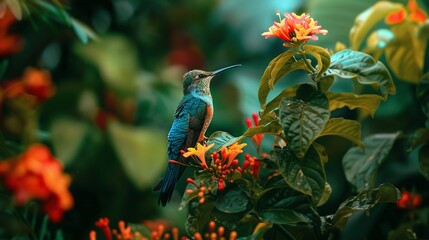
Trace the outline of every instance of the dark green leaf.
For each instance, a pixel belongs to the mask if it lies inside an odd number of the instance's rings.
[[[418,239],[416,235],[413,230],[413,222],[407,222],[401,225],[397,228],[389,232],[387,240],[409,240]]]
[[[322,93],[319,96],[308,102],[303,101],[294,97],[288,98],[281,101],[279,110],[279,116],[286,138],[288,145],[299,158],[303,157],[315,138],[324,128],[328,121],[330,116],[328,100]]]
[[[335,93],[329,92],[325,94],[329,100],[329,107],[330,111],[341,108],[346,107],[350,109],[360,108],[365,110],[369,112],[373,116],[378,108],[380,103],[383,99],[381,96],[373,94],[365,94],[359,95],[351,93]]]
[[[326,180],[325,173],[322,162],[317,151],[312,146],[308,151],[304,158],[300,159],[295,156],[288,147],[281,149],[275,149],[275,151],[280,172],[289,186],[297,191],[304,193],[312,197],[313,203],[317,204],[321,199],[324,193]]]
[[[317,202],[317,206],[321,206],[327,202],[332,192],[332,189],[328,182],[325,182],[325,187],[323,191],[323,193],[318,203]]]
[[[409,141],[409,146],[407,150],[410,152],[421,145],[429,142],[429,129],[427,128],[422,128],[415,130],[415,132],[410,136]]]
[[[5,73],[9,64],[8,60],[4,59],[6,60],[2,60],[0,63],[0,80],[1,80]]]
[[[215,144],[206,154],[206,156],[210,156],[213,152],[219,151],[221,148],[230,146],[231,145],[237,141],[238,141],[239,137],[235,137],[226,132],[220,131],[216,131],[210,136],[206,143],[207,146],[214,143]]]
[[[339,136],[349,140],[355,144],[360,146],[363,147],[363,145],[361,141],[361,127],[360,123],[354,120],[345,119],[341,118],[333,118],[328,120],[328,122],[323,130],[317,137],[317,138],[330,135]]]
[[[313,55],[311,56],[315,57],[318,63],[317,66],[317,72],[316,79],[319,79],[325,71],[329,68],[330,64],[330,55],[328,51],[326,49],[319,46],[313,45],[303,45],[303,48],[306,54]]]
[[[193,184],[188,184],[185,190],[179,207],[179,211],[184,209],[189,203],[190,202],[198,197],[198,191],[196,191],[196,186]],[[195,191],[191,194],[187,193],[188,190],[192,190]]]
[[[218,194],[215,205],[218,210],[225,213],[239,213],[244,211],[248,208],[249,199],[245,193],[237,186],[234,184],[232,184],[223,191],[219,191]]]
[[[427,119],[426,123],[426,127],[429,127],[429,80],[429,72],[422,77],[422,78],[419,85],[417,86],[416,93],[417,99],[420,105],[420,107],[425,115]]]
[[[285,224],[310,223],[311,220],[307,218],[304,214],[298,212],[290,209],[268,209],[262,211],[258,213],[262,220],[266,222],[270,222],[276,224]]]
[[[188,235],[193,236],[195,232],[202,232],[202,231],[212,219],[211,218],[211,213],[212,211],[215,207],[215,201],[211,198],[207,197],[205,202],[203,203],[205,204],[199,204],[198,201],[192,201],[189,206],[189,210],[187,220],[185,223],[185,228],[188,234]]]
[[[395,94],[396,90],[394,83],[389,72],[383,63],[375,60],[374,58],[367,54],[346,49],[336,53],[331,56],[331,64],[328,70],[328,74],[336,75],[342,78],[353,79],[359,84],[368,85],[375,89],[379,95],[386,99],[388,94]]]
[[[419,151],[419,165],[421,174],[428,180],[429,180],[429,144],[425,144]]]
[[[364,139],[365,150],[359,147],[354,147],[350,148],[343,158],[343,164],[344,170],[347,180],[355,186],[359,192],[365,190],[370,189],[374,187],[376,174],[379,167],[383,162],[387,156],[400,133],[396,133],[394,134],[378,134],[372,135]]]
[[[364,211],[370,209],[379,203],[395,203],[399,199],[400,193],[398,189],[390,184],[382,184],[377,188],[360,192],[357,196],[351,197],[342,203],[337,211],[333,217],[332,222],[333,226],[337,228],[342,229],[345,225],[349,217],[355,212],[360,211]]]
[[[290,72],[294,70],[301,69],[305,69],[305,63],[301,60],[296,62],[293,57],[296,53],[292,50],[288,50],[283,53],[279,55],[270,62],[263,75],[260,81],[260,85],[258,91],[258,95],[259,101],[262,107],[265,108],[266,102],[267,97],[269,93],[273,88],[275,83],[280,79]]]
[[[247,237],[239,238],[236,240],[261,240],[265,239],[263,237],[266,232],[270,229],[272,228],[273,224],[268,222],[261,222],[260,224],[259,222],[253,231],[252,235]]]

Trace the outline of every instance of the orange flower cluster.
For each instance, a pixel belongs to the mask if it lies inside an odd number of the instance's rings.
[[[193,179],[189,178],[187,178],[187,183],[190,184],[194,185],[196,188],[195,190],[191,189],[187,189],[186,192],[188,194],[193,194],[196,192],[199,199],[199,203],[202,204],[205,202],[205,194],[208,194],[212,189],[209,187],[204,186],[204,182],[200,182],[199,186]]]
[[[16,53],[20,51],[22,47],[22,40],[20,36],[12,34],[9,33],[9,29],[11,25],[13,25],[16,21],[16,19],[14,15],[9,10],[5,10],[3,14],[5,15],[1,17],[0,18],[0,57],[2,57],[10,55]]]
[[[422,204],[422,198],[420,194],[411,194],[411,193],[407,191],[403,191],[400,198],[397,202],[396,204],[398,208],[406,209],[410,210],[414,209],[418,207]]]
[[[124,221],[119,221],[118,226],[119,229],[111,229],[109,225],[109,218],[101,218],[94,224],[102,230],[104,237],[108,240],[116,239],[119,240],[168,240],[170,239],[175,240],[189,240],[189,238],[185,236],[179,237],[179,231],[177,227],[173,227],[170,232],[166,231],[166,228],[164,224],[158,224],[155,229],[152,229],[150,237],[145,237],[139,232],[132,232],[131,226],[124,226],[126,225]],[[212,240],[237,240],[237,232],[231,231],[229,235],[225,234],[225,228],[222,226],[217,227],[214,221],[209,222],[209,232],[202,234],[197,231],[194,235],[194,239],[197,240],[209,239]],[[97,234],[95,230],[89,231],[89,240],[97,240]]]
[[[252,125],[252,121],[250,118],[246,118],[246,124],[248,128],[250,128],[254,126],[258,126],[259,124],[259,117],[257,113],[253,113],[252,115],[253,123]],[[251,138],[256,147],[259,148],[260,145],[264,136],[264,135],[260,133],[255,135]]]
[[[214,144],[210,144],[209,146],[202,145],[198,143],[196,148],[188,148],[188,151],[182,153],[184,157],[194,156],[194,160],[198,163],[199,166],[205,170],[212,172],[214,178],[218,183],[218,190],[223,191],[225,188],[225,181],[233,182],[233,173],[237,171],[241,174],[241,170],[238,166],[238,160],[236,159],[237,155],[243,152],[242,149],[247,145],[246,143],[240,144],[236,142],[228,147],[229,148],[223,147],[220,151],[221,155],[217,152],[212,153],[212,160],[210,166],[206,162],[205,155],[208,150],[214,146]],[[170,160],[171,163],[175,163],[175,161]]]
[[[296,46],[306,42],[310,39],[314,40],[318,40],[317,34],[321,34],[325,35],[329,32],[321,28],[321,26],[318,26],[318,22],[311,18],[309,14],[304,13],[300,15],[293,13],[284,13],[285,18],[282,19],[279,12],[277,12],[280,22],[274,21],[274,24],[270,27],[268,32],[261,33],[266,38],[275,37],[281,39],[285,41],[284,46]]]
[[[198,232],[197,231],[194,235],[194,239],[197,240],[209,239],[212,240],[225,240],[227,239],[232,240],[236,240],[237,238],[237,232],[235,231],[231,231],[228,237],[228,239],[225,235],[225,228],[222,226],[217,227],[217,230],[216,228],[216,224],[214,221],[210,221],[209,224],[209,232],[204,234],[204,239],[203,236]]]
[[[12,99],[22,97],[24,97],[34,104],[39,104],[43,102],[52,97],[55,91],[55,88],[52,82],[51,77],[49,72],[45,70],[41,70],[34,68],[28,68],[24,73],[23,77],[20,79],[7,82],[2,88],[3,94],[5,98]]]
[[[396,11],[392,12],[386,16],[385,21],[386,23],[391,25],[398,24],[402,23],[407,19],[415,23],[423,23],[425,22],[427,18],[427,14],[418,6],[416,0],[409,0],[406,8],[402,8]]]
[[[15,201],[19,206],[32,199],[39,200],[43,203],[43,209],[54,223],[61,220],[65,210],[69,210],[73,204],[73,199],[71,194],[68,190],[71,180],[70,176],[63,173],[61,163],[51,155],[50,151],[46,146],[39,144],[35,144],[28,148],[28,150],[21,155],[7,161],[0,162],[0,178],[3,182],[5,186],[13,192]]]

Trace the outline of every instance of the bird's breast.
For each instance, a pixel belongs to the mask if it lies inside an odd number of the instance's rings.
[[[207,104],[206,107],[206,114],[204,122],[203,127],[199,136],[198,141],[199,142],[203,141],[205,137],[205,133],[208,127],[211,122],[213,115],[213,105],[211,104]]]

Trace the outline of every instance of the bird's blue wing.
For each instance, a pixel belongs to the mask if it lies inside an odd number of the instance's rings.
[[[180,151],[182,150],[186,151],[190,147],[195,147],[205,121],[207,110],[207,103],[200,99],[188,95],[183,98],[176,110],[173,123],[168,136],[168,156],[169,160],[173,160],[187,164],[188,160],[181,155]],[[185,169],[185,166],[173,163],[169,163],[165,172],[160,189],[161,190],[159,198],[159,202],[164,206],[170,200],[175,184],[182,174]]]

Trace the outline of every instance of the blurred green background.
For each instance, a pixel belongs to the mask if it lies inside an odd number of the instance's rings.
[[[178,212],[177,208],[185,185],[185,175],[177,187],[171,203],[163,209],[156,204],[157,194],[151,189],[160,179],[167,163],[166,155],[167,135],[175,109],[182,96],[182,74],[191,69],[213,70],[240,62],[243,66],[216,76],[211,85],[215,111],[214,117],[206,135],[219,130],[228,132],[235,136],[241,135],[246,127],[244,119],[260,109],[257,97],[259,80],[270,60],[284,50],[279,39],[265,40],[261,35],[277,18],[274,12],[309,12],[329,34],[319,38],[318,45],[333,49],[337,41],[348,44],[348,34],[356,16],[376,2],[372,0],[237,0],[231,1],[213,0],[143,1],[133,0],[71,0],[67,2],[70,14],[93,29],[99,38],[86,44],[80,42],[71,29],[66,29],[53,21],[48,24],[42,21],[25,19],[14,26],[13,30],[23,35],[24,47],[21,52],[10,57],[9,67],[2,80],[18,78],[26,67],[33,66],[49,70],[56,87],[56,94],[41,107],[38,113],[37,138],[51,147],[55,156],[64,163],[66,171],[72,175],[73,181],[71,188],[75,201],[75,207],[66,214],[60,226],[68,239],[84,239],[99,217],[109,217],[114,224],[121,219],[131,222],[164,219],[183,229],[186,211]],[[411,131],[425,122],[414,96],[415,86],[396,78],[397,94],[382,104],[375,117],[362,119],[363,136],[380,132]],[[351,145],[335,138],[325,138],[330,158],[327,176],[333,190],[330,201],[321,209],[321,214],[332,214],[343,199],[351,192],[342,172],[341,158]],[[394,152],[392,164],[381,170],[381,181],[393,182],[398,187],[419,187],[421,179],[414,159],[395,159]],[[345,234],[346,239],[356,239],[377,227],[377,223],[357,221],[364,226],[362,233]],[[341,110],[334,114],[358,119],[360,115],[357,111]],[[289,85],[306,78],[305,74],[296,74],[283,84]],[[6,137],[18,143],[23,140],[5,131]],[[351,87],[337,85],[338,91]],[[421,1],[421,6],[427,8],[428,1]],[[280,84],[273,94],[282,89]]]

